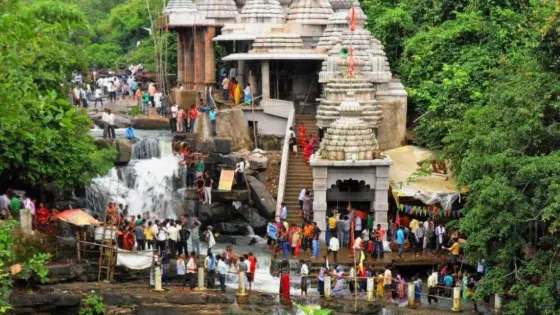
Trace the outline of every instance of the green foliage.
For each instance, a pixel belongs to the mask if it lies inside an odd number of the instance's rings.
[[[105,310],[105,306],[103,303],[103,299],[101,296],[93,294],[89,294],[83,299],[82,300],[82,307],[80,308],[79,315],[100,315],[104,314]]]
[[[115,152],[110,150],[97,151],[93,139],[88,133],[91,122],[87,116],[75,107],[68,103],[66,96],[69,86],[65,84],[73,70],[87,71],[86,58],[79,47],[71,42],[77,39],[75,31],[88,29],[83,16],[71,6],[65,11],[65,4],[55,1],[38,1],[24,7],[14,0],[11,6],[0,7],[0,26],[4,31],[0,33],[0,66],[4,75],[0,77],[0,115],[2,119],[2,127],[0,131],[0,152],[2,159],[0,166],[0,178],[7,182],[16,181],[31,184],[44,183],[54,180],[62,188],[70,188],[76,185],[88,183],[91,178],[109,171]]]
[[[318,305],[300,305],[296,303],[294,303],[298,310],[299,310],[304,313],[302,314],[309,315],[328,315],[332,313],[332,310],[328,309],[323,309]]]
[[[442,157],[450,160],[460,185],[468,185],[469,191],[459,228],[469,237],[464,249],[470,262],[475,264],[479,258],[485,258],[490,267],[490,273],[477,285],[476,298],[496,293],[507,294],[514,300],[506,305],[508,314],[555,314],[560,307],[557,298],[560,294],[557,282],[560,277],[560,248],[558,235],[560,227],[560,106],[559,54],[560,50],[560,2],[532,0],[423,1],[419,0],[362,0],[368,16],[368,27],[386,46],[391,65],[409,91],[409,109],[419,121],[415,128],[418,143],[442,151]]]
[[[25,255],[17,255],[18,247],[22,247],[21,240],[22,236],[19,230],[19,223],[14,220],[2,220],[0,223],[0,313],[5,313],[12,308],[8,301],[14,279],[16,278],[28,280],[32,277],[36,278],[39,282],[43,283],[47,281],[48,270],[44,266],[46,262],[51,258],[50,254],[42,253],[38,251],[25,251]],[[21,272],[15,276],[12,276],[8,268],[14,264],[20,264],[22,268]]]
[[[94,43],[86,47],[84,51],[88,58],[89,64],[96,68],[115,68],[121,66],[119,63],[121,57],[122,59],[123,52],[122,48],[115,44],[108,43],[101,44]]]
[[[131,110],[130,115],[134,117],[142,113],[140,106],[136,105],[131,108]]]

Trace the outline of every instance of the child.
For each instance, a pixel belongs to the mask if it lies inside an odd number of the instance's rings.
[[[307,297],[307,280],[309,272],[308,267],[303,259],[300,260],[301,267],[300,271],[301,279],[301,295]]]

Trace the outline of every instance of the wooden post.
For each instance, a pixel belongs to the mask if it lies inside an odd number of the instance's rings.
[[[255,102],[253,98],[253,87],[251,87],[251,106],[253,123],[253,127],[254,145],[255,149],[259,148],[258,147],[257,143],[256,130],[256,121],[254,108],[254,104]],[[251,69],[249,73],[249,79],[252,75]]]
[[[78,262],[81,262],[81,254],[80,237],[80,229],[78,226],[76,233],[76,240],[77,256]]]
[[[159,266],[155,267],[154,279],[155,281],[155,287],[154,291],[161,292],[163,292],[164,291],[162,287],[162,271],[160,266]]]
[[[357,312],[357,300],[358,292],[357,279],[357,275],[358,271],[356,265],[356,256],[355,254],[353,258],[354,268],[354,311]]]

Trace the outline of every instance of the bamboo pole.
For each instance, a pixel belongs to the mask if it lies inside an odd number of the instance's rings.
[[[357,272],[358,272],[356,264],[356,254],[353,255],[354,271],[354,311],[357,312],[357,298],[358,294],[357,277]]]

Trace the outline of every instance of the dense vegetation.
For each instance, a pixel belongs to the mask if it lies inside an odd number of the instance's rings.
[[[408,89],[410,117],[419,119],[414,127],[418,143],[440,151],[443,157],[451,160],[460,185],[467,185],[469,189],[464,218],[458,224],[469,239],[464,249],[472,264],[484,256],[490,266],[490,273],[478,284],[477,298],[494,293],[507,294],[514,300],[506,305],[509,314],[555,314],[559,308],[560,250],[559,238],[560,196],[560,83],[559,75],[560,27],[558,2],[531,0],[449,0],[434,1],[412,0],[361,0],[368,19],[368,26],[375,36],[385,43],[392,68]]]
[[[91,122],[87,116],[68,102],[69,80],[72,70],[87,72],[87,60],[80,46],[87,38],[88,30],[86,18],[79,8],[60,1],[33,1],[32,3],[14,0],[1,2],[0,11],[0,68],[2,72],[0,79],[0,116],[2,120],[0,131],[0,180],[3,184],[12,183],[22,186],[54,182],[64,189],[87,183],[93,177],[107,172],[112,165],[114,150],[96,150],[93,138],[88,135]]]

